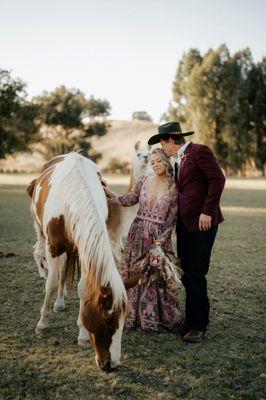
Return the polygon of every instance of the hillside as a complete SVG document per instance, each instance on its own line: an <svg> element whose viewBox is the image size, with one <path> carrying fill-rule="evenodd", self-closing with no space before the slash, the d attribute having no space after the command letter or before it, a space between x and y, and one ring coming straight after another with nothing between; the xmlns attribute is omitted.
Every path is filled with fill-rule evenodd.
<svg viewBox="0 0 266 400"><path fill-rule="evenodd" d="M98 152L102 153L102 157L98 164L101 169L106 168L108 165L111 158L116 158L123 162L130 162L134 154L134 146L137 141L141 141L143 147L147 142L148 138L157 132L157 125L150 122L137 120L127 121L113 120L107 134L101 137L93 137L91 142L94 149ZM28 173L38 171L43 163L42 157L36 153L30 154L23 153L17 155L14 157L9 156L6 160L0 160L0 171L7 172L26 172Z"/></svg>
<svg viewBox="0 0 266 400"><path fill-rule="evenodd" d="M127 162L131 160L134 154L134 146L136 142L140 141L142 146L145 146L149 137L153 135L157 130L157 126L151 122L135 120L131 121L124 121L114 120L111 127L106 135L100 138L94 137L92 143L94 149L102 153L102 159L98 163L101 168L107 168L110 158L117 158L123 162Z"/></svg>

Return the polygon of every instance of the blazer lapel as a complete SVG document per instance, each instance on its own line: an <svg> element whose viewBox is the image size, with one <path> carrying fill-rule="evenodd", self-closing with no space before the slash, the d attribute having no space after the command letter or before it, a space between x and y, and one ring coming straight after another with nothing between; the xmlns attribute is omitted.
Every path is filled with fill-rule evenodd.
<svg viewBox="0 0 266 400"><path fill-rule="evenodd" d="M185 150L184 155L182 156L180 168L179 175L179 187L180 187L182 180L182 178L186 163L189 156L190 151L193 144L192 141L187 147Z"/></svg>

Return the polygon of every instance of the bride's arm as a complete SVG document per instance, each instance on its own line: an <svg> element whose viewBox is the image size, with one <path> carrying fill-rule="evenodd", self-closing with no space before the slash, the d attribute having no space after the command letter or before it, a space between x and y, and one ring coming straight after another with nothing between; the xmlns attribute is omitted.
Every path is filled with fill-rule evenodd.
<svg viewBox="0 0 266 400"><path fill-rule="evenodd" d="M137 204L139 200L139 197L142 184L143 178L140 178L128 193L123 195L120 195L113 192L108 188L106 186L104 189L106 193L108 201L112 204L116 204L124 206L131 206Z"/></svg>

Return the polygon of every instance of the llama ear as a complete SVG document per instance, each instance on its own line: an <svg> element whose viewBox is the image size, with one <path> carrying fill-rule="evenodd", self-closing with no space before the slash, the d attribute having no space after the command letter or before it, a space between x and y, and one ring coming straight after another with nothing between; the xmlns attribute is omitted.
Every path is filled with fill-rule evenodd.
<svg viewBox="0 0 266 400"><path fill-rule="evenodd" d="M139 149L140 145L141 142L139 141L135 143L135 150L137 151Z"/></svg>
<svg viewBox="0 0 266 400"><path fill-rule="evenodd" d="M136 274L130 278L127 279L124 283L126 290L127 290L135 286L140 282L141 278L142 275L139 273L137 274Z"/></svg>

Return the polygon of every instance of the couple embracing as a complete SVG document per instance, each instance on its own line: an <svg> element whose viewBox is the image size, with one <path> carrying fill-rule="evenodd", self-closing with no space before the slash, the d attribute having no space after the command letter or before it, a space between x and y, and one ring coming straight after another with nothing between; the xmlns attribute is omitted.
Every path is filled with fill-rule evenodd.
<svg viewBox="0 0 266 400"><path fill-rule="evenodd" d="M123 206L131 206L138 203L139 207L137 215L130 228L120 266L120 272L124 281L136 276L140 276L139 284L128 290L128 298L131 305L131 311L124 326L127 330L139 328L146 331L178 330L185 342L199 342L205 335L209 320L209 303L206 277L209 267L211 252L219 224L223 221L219 203L225 182L225 177L213 153L207 146L185 141L185 137L195 132L182 132L179 122L170 122L160 126L157 133L149 139L148 144L152 145L160 143L161 147L151 150L150 161L155 175L140 178L128 194L118 196L105 187L109 202ZM177 238L177 251L182 271L182 282L186 291L185 317L182 316L178 296L178 287L174 279L168 279L154 250L154 243L160 246L166 259L177 263L171 243L171 234L175 227ZM170 160L171 156L174 161L174 169Z"/></svg>

